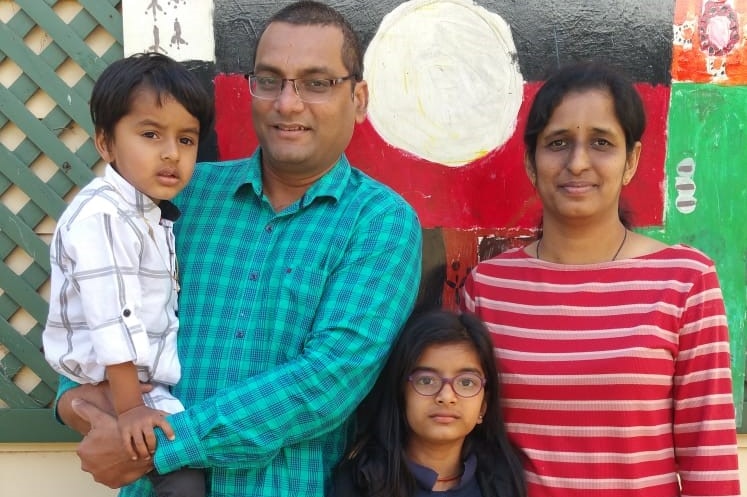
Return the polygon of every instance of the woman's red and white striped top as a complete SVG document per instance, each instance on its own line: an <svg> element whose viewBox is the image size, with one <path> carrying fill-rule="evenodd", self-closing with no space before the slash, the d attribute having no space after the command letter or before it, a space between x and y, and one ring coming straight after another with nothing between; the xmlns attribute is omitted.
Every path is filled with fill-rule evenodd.
<svg viewBox="0 0 747 497"><path fill-rule="evenodd" d="M515 249L479 264L465 282L462 307L482 317L492 333L502 384L505 419L511 439L525 452L529 497L615 497L740 496L728 334L722 295L713 262L698 250L678 244L647 256L591 265L565 265L546 262L530 256L522 249Z"/></svg>

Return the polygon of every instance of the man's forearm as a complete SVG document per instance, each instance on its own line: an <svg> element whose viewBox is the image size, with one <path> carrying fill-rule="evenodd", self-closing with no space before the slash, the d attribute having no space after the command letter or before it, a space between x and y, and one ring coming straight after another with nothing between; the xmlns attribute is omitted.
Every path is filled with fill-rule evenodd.
<svg viewBox="0 0 747 497"><path fill-rule="evenodd" d="M67 426L84 435L90 430L90 426L88 422L76 414L72 407L72 400L77 398L85 400L110 414L114 415L114 409L110 399L108 386L105 382L97 385L81 385L66 391L59 398L57 404L57 415Z"/></svg>

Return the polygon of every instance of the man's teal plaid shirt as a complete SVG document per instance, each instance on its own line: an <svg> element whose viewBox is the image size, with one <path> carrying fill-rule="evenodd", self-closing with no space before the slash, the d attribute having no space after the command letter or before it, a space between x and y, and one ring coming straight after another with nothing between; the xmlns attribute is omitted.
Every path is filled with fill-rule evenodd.
<svg viewBox="0 0 747 497"><path fill-rule="evenodd" d="M160 432L154 462L161 474L185 466L207 467L209 497L323 497L332 469L342 455L347 439L347 420L372 385L397 334L411 312L418 291L421 268L421 230L414 211L394 192L352 167L344 157L297 202L276 214L263 195L258 151L250 159L198 164L191 185L174 201L184 213L175 226L181 275L179 350L183 377L172 390L188 409L167 418L176 431L176 440L168 441ZM122 490L122 496L150 496L149 482L143 479Z"/></svg>

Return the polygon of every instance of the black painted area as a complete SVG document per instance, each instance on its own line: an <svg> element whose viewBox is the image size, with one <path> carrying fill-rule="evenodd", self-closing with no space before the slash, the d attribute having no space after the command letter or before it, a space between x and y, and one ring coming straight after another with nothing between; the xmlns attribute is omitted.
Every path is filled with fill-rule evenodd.
<svg viewBox="0 0 747 497"><path fill-rule="evenodd" d="M418 313L433 309L440 309L443 304L444 283L446 279L446 252L441 229L422 229L423 238L422 263L422 276L415 308L413 312Z"/></svg>
<svg viewBox="0 0 747 497"><path fill-rule="evenodd" d="M214 95L214 80L216 73L216 65L210 62L198 61L185 61L183 63L191 72L197 76L210 95ZM214 161L218 160L217 147L217 136L213 127L210 131L210 134L199 144L197 162Z"/></svg>
<svg viewBox="0 0 747 497"><path fill-rule="evenodd" d="M604 60L625 70L637 81L669 85L672 53L672 28L674 12L674 1L656 0L486 0L475 3L502 16L511 26L522 72L526 81L543 80L548 69L570 61L588 59ZM287 0L273 1L243 0L216 0L214 15L217 70L226 73L239 73L251 71L253 54L257 37L268 18L276 11L291 2ZM348 17L366 45L374 35L383 17L402 2L395 0L362 1L358 0L334 0L327 2Z"/></svg>

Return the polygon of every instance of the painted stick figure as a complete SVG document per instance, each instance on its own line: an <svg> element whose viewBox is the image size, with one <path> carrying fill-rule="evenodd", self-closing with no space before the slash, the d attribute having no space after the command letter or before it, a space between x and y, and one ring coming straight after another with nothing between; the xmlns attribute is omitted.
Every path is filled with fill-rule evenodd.
<svg viewBox="0 0 747 497"><path fill-rule="evenodd" d="M180 49L180 45L188 45L188 42L182 38L181 34L181 26L177 17L174 23L174 34L171 38L170 46L176 45L177 49Z"/></svg>

